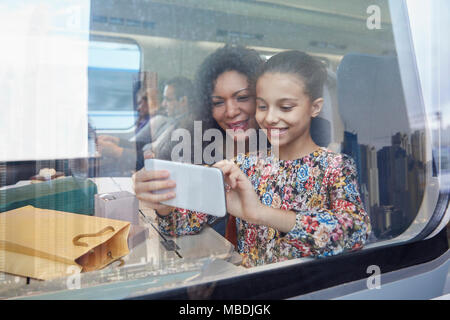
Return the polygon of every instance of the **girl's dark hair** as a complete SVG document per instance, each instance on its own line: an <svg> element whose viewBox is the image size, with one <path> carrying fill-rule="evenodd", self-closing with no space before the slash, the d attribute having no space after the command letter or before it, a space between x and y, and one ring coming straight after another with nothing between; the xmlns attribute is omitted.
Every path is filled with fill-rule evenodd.
<svg viewBox="0 0 450 320"><path fill-rule="evenodd" d="M286 51L279 53L272 57L265 63L260 72L258 78L265 73L287 73L299 77L304 82L306 93L311 99L313 101L323 96L323 87L327 77L327 73L325 65L319 60L303 52L293 50L291 51Z"/></svg>
<svg viewBox="0 0 450 320"><path fill-rule="evenodd" d="M227 71L236 71L244 75L248 78L249 84L253 83L263 62L258 53L254 50L239 46L226 45L226 46L218 49L207 57L199 67L196 77L197 95L199 106L202 111L202 120L206 120L212 118L211 112L212 106L212 101L211 96L214 90L217 78L223 73Z"/></svg>

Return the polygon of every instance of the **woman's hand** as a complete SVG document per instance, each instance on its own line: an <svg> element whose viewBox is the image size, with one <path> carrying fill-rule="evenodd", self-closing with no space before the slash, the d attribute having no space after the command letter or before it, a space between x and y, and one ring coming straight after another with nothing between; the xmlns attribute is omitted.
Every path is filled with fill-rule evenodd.
<svg viewBox="0 0 450 320"><path fill-rule="evenodd" d="M154 152L151 150L147 150L143 153L144 159L153 159L155 156Z"/></svg>
<svg viewBox="0 0 450 320"><path fill-rule="evenodd" d="M172 207L162 204L161 201L169 200L175 197L175 192L171 191L163 193L152 193L159 190L170 189L175 188L176 184L174 180L168 180L169 176L169 172L164 170L158 171L148 171L143 168L132 176L135 194L138 199L143 202L145 206L157 210L159 215L167 215L172 211Z"/></svg>
<svg viewBox="0 0 450 320"><path fill-rule="evenodd" d="M264 208L263 204L260 201L248 177L239 169L239 167L232 162L227 160L223 160L215 164L214 167L221 169L223 173L225 181L228 185L229 190L226 191L227 211L232 215L243 219L251 223L259 224L263 223L260 215Z"/></svg>

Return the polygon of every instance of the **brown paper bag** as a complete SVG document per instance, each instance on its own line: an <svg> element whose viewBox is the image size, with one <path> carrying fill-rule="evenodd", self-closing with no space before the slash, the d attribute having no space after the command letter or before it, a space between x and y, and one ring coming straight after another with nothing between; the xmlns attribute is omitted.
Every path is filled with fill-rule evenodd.
<svg viewBox="0 0 450 320"><path fill-rule="evenodd" d="M84 271L90 271L100 269L129 253L127 241L130 226L129 222L76 214L66 212L36 208L32 206L26 206L21 208L1 213L0 218L0 271L43 280L66 276Z"/></svg>

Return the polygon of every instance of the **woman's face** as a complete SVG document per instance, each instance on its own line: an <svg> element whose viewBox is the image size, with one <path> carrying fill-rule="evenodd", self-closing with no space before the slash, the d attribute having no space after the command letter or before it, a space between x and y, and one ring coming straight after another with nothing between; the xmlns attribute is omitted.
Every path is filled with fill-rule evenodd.
<svg viewBox="0 0 450 320"><path fill-rule="evenodd" d="M220 127L233 137L235 141L240 141L248 139L248 135L244 132L248 129L257 129L257 124L255 118L255 112L256 108L255 99L250 90L247 77L236 71L226 71L217 77L212 97L212 115Z"/></svg>

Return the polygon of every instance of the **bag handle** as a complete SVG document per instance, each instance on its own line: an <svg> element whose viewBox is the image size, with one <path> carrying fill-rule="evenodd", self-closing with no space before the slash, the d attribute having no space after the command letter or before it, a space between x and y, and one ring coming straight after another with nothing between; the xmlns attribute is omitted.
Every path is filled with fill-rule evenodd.
<svg viewBox="0 0 450 320"><path fill-rule="evenodd" d="M124 265L125 263L125 262L122 258L118 259L113 257L112 254L111 250L110 252L109 250L107 254L108 258L109 258L113 261L117 260L121 262L120 263L117 267L120 267Z"/></svg>
<svg viewBox="0 0 450 320"><path fill-rule="evenodd" d="M76 246L80 246L87 247L89 246L88 243L79 241L81 238L92 237L96 237L101 236L105 234L110 232L114 232L116 230L111 226L109 226L105 228L96 233L86 234L81 234L73 238L73 244Z"/></svg>

